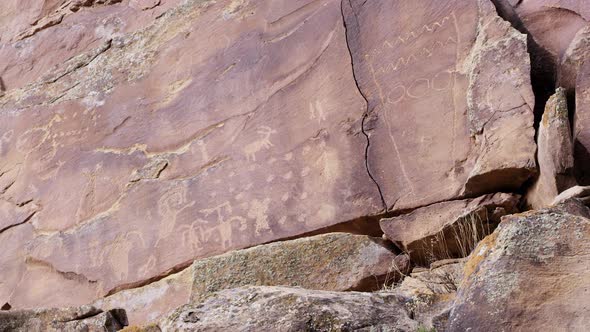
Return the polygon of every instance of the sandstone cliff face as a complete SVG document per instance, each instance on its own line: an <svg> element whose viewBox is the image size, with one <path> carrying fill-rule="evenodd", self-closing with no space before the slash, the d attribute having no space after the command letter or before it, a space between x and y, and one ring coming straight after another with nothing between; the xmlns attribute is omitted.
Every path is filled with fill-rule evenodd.
<svg viewBox="0 0 590 332"><path fill-rule="evenodd" d="M264 305L278 312L293 309L280 328L413 330L421 326L455 330L487 321L483 318L466 319L468 305L480 288L496 287L493 277L472 280L458 272L460 263L441 264L438 260L471 256L467 266L473 267L478 254L470 252L485 235L501 236L509 224L539 241L553 240L509 222L520 209L540 209L577 198L588 202L590 69L585 60L590 53L590 5L581 0L447 0L443 1L361 0L10 0L0 3L0 253L0 303L26 328L32 319L43 321L30 329L59 325L60 318L22 309L91 305L103 315L125 308L131 324L155 323L146 330L280 329L272 317L245 324ZM482 271L512 271L524 258L517 255L507 268L499 259L481 267ZM552 210L542 210L539 229L561 221ZM352 290L367 292L386 288L395 295L340 293ZM328 323L304 319L319 314L331 317ZM237 321L225 323L229 310L241 313ZM566 237L566 230L555 233L560 244ZM572 267L580 281L589 276ZM384 314L382 320L370 314L372 309ZM582 233L579 244L583 247L589 238Z"/></svg>

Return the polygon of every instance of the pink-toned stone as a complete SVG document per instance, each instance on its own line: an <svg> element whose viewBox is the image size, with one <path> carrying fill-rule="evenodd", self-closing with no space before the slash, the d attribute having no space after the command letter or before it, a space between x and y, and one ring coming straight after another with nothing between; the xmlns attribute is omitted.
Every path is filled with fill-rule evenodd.
<svg viewBox="0 0 590 332"><path fill-rule="evenodd" d="M369 135L368 164L390 210L401 210L465 196L518 188L535 170L534 154L535 150L533 120L534 97L530 85L530 66L525 37L498 16L492 2L484 0L474 1L446 1L442 3L429 1L344 1L343 7L355 74L359 86L367 100L370 114L365 123L365 132Z"/></svg>
<svg viewBox="0 0 590 332"><path fill-rule="evenodd" d="M0 265L12 267L0 270L0 301L12 303L14 308L77 305L128 288L135 287L189 265L194 259L289 237L383 212L383 206L377 188L368 175L365 164L366 139L360 128L366 106L353 80L339 0L299 2L186 1L155 19L156 8L140 12L124 3L86 7L67 14L60 24L41 30L26 39L3 46L0 57L9 59L7 67L0 72L7 89L0 101L0 173L19 167L19 171L9 175L14 182L1 198L18 203L30 201L42 208L25 224L35 230L17 239L13 227L4 235L11 241L0 257ZM66 286L73 291L67 296L53 290ZM48 61L44 66L26 67L37 59ZM70 46L56 47L61 39L74 42ZM84 38L71 35L78 26ZM59 49L59 57L50 52Z"/></svg>
<svg viewBox="0 0 590 332"><path fill-rule="evenodd" d="M563 88L559 88L556 92L548 101L538 130L537 141L538 148L537 157L539 168L539 176L532 185L526 196L527 203L534 209L538 209L549 207L559 193L577 184L574 175L574 159L573 146L568 111L566 93Z"/></svg>
<svg viewBox="0 0 590 332"><path fill-rule="evenodd" d="M430 205L396 217L383 219L379 222L386 237L408 253L413 261L423 264L427 264L437 260L458 257L464 257L468 255L480 239L487 235L499 222L502 215L518 212L519 195L498 193L483 196L473 199L457 200Z"/></svg>
<svg viewBox="0 0 590 332"><path fill-rule="evenodd" d="M581 69L578 78L576 88L576 110L574 120L573 136L574 140L574 151L576 178L581 185L590 185L590 61L587 61Z"/></svg>

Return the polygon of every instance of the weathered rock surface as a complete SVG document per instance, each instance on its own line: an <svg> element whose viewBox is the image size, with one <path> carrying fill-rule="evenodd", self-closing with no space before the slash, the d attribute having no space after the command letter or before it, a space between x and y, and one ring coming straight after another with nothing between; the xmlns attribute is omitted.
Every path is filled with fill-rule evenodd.
<svg viewBox="0 0 590 332"><path fill-rule="evenodd" d="M587 329L590 318L588 309L590 304L590 219L585 217L590 211L579 202L570 201L548 210L533 211L505 217L497 230L480 243L467 262L465 268L465 277L460 286L455 303L449 318L449 330L454 331L476 330L481 331L510 331L517 330L528 331L551 330L583 331Z"/></svg>
<svg viewBox="0 0 590 332"><path fill-rule="evenodd" d="M228 253L197 261L192 265L193 277L193 285L191 297L193 303L219 290L247 286L295 286L312 289L336 291L355 290L379 290L385 282L392 283L400 278L402 273L407 273L411 264L407 255L397 255L386 248L382 240L378 238L340 233L335 233L289 241L273 243Z"/></svg>
<svg viewBox="0 0 590 332"><path fill-rule="evenodd" d="M581 70L578 79L576 89L576 110L574 120L573 137L574 135L574 150L576 177L579 183L583 185L590 185L590 61L586 61Z"/></svg>
<svg viewBox="0 0 590 332"><path fill-rule="evenodd" d="M124 310L117 309L110 310L105 312L96 308L89 306L85 306L77 308L51 309L33 310L5 311L0 311L0 331L5 332L44 332L48 331L63 332L109 332L121 330L127 323L127 318Z"/></svg>
<svg viewBox="0 0 590 332"><path fill-rule="evenodd" d="M365 122L365 131L369 136L368 163L370 170L380 187L389 208L403 209L426 205L467 195L474 195L517 188L530 176L535 167L534 155L535 151L533 120L534 97L530 85L530 67L526 44L526 38L499 17L490 0L433 2L429 1L355 1L343 2L348 41L353 60L355 76L361 91L367 100L370 115Z"/></svg>
<svg viewBox="0 0 590 332"><path fill-rule="evenodd" d="M532 102L526 39L498 16L489 0L434 2L309 0L296 1L200 0L10 0L0 2L0 155L0 218L0 243L6 243L0 252L0 303L8 302L15 308L79 305L160 279L191 264L193 260L300 235L382 214L387 209L397 211L517 188L535 171Z"/></svg>
<svg viewBox="0 0 590 332"><path fill-rule="evenodd" d="M500 221L500 217L504 215L517 212L520 198L518 195L500 193L482 196L477 198L444 202L417 209L410 213L391 218L382 219L380 223L386 237L392 241L409 254L412 260L424 264L442 259L468 256L479 240L491 232Z"/></svg>
<svg viewBox="0 0 590 332"><path fill-rule="evenodd" d="M539 168L539 176L535 181L529 190L526 196L527 203L534 209L539 209L549 207L556 197L563 191L576 185L576 181L574 175L574 157L572 137L569 120L566 93L563 88L559 88L556 92L548 101L538 130L537 141L538 148L537 157Z"/></svg>
<svg viewBox="0 0 590 332"><path fill-rule="evenodd" d="M438 331L445 331L447 324L448 315L455 299L456 292L463 277L464 259L449 259L433 262L429 268L415 268L410 275L405 277L400 285L393 290L404 298L406 307L410 310L412 318L418 322L420 326Z"/></svg>
<svg viewBox="0 0 590 332"><path fill-rule="evenodd" d="M0 181L11 185L2 191L3 213L20 216L19 207L26 202L41 208L28 222L34 231L19 236L15 226L0 235L1 242L12 242L1 255L0 298L18 308L82 304L123 289L134 287L190 264L195 259L292 236L382 212L383 206L377 187L369 177L365 165L366 138L360 128L366 105L354 82L339 1L186 1L164 1L154 9L141 10L145 1L123 1L112 5L100 0L75 12L66 8L62 22L47 27L20 41L10 30L2 37L0 74L5 92L0 99ZM20 2L2 2L11 14L23 9ZM65 287L72 291L68 296L52 290ZM60 10L61 3L42 17ZM6 225L21 223L20 217ZM30 28L31 18L21 28Z"/></svg>
<svg viewBox="0 0 590 332"><path fill-rule="evenodd" d="M553 206L560 204L570 199L574 198L578 199L585 204L590 205L590 186L575 186L564 191L557 196L552 203Z"/></svg>
<svg viewBox="0 0 590 332"><path fill-rule="evenodd" d="M507 0L493 0L503 11L505 16L509 19L518 27L529 34L532 44L534 77L547 82L537 82L537 84L551 84L551 81L557 81L558 86L562 86L569 90L574 88L579 69L586 57L590 54L589 37L590 4L584 0L525 0L521 1Z"/></svg>
<svg viewBox="0 0 590 332"><path fill-rule="evenodd" d="M160 324L163 331L331 331L416 331L418 324L411 320L405 307L398 301L398 297L391 293L374 293L313 291L296 288L274 287L247 287L220 291L201 303L181 307Z"/></svg>

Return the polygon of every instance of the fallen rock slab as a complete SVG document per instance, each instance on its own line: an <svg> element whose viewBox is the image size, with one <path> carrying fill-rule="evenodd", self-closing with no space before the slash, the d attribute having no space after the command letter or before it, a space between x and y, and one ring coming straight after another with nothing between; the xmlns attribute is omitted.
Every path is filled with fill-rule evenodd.
<svg viewBox="0 0 590 332"><path fill-rule="evenodd" d="M194 303L219 290L247 286L296 286L310 289L336 291L356 290L371 291L380 289L384 283L392 283L400 278L402 274L408 271L410 263L407 255L398 255L386 248L386 244L379 238L341 233L332 233L288 241L272 243L196 261L192 264L193 278L191 301Z"/></svg>
<svg viewBox="0 0 590 332"><path fill-rule="evenodd" d="M568 113L566 91L562 88L558 88L556 92L547 102L541 123L539 125L537 140L538 149L537 156L539 168L539 176L528 191L526 195L527 204L534 209L539 209L549 207L558 194L567 189L577 184L574 175L574 155L572 138Z"/></svg>
<svg viewBox="0 0 590 332"><path fill-rule="evenodd" d="M476 245L478 241L491 232L499 222L501 216L517 212L520 196L512 194L499 193L481 196L477 198L438 203L414 210L410 213L391 218L381 219L380 224L386 237L398 245L404 252L408 253L413 261L425 265L436 260L459 257L466 257Z"/></svg>
<svg viewBox="0 0 590 332"><path fill-rule="evenodd" d="M43 332L47 331L64 332L112 332L120 330L128 324L125 311L121 309L113 309L106 312L91 306L83 306L76 308L49 309L7 311L0 311L0 331L5 332Z"/></svg>
<svg viewBox="0 0 590 332"><path fill-rule="evenodd" d="M583 331L587 329L590 316L588 309L590 301L590 219L583 217L590 212L583 204L577 201L570 201L552 208L524 213L504 217L497 230L481 242L471 255L465 266L464 279L461 283L454 306L450 313L448 331L511 331L518 330L531 331L552 330ZM584 214L576 212L584 209Z"/></svg>
<svg viewBox="0 0 590 332"><path fill-rule="evenodd" d="M408 312L393 293L332 292L280 287L245 287L220 291L203 302L184 306L177 310L159 324L163 331L283 331L289 332L302 331L416 331L418 324L410 318Z"/></svg>

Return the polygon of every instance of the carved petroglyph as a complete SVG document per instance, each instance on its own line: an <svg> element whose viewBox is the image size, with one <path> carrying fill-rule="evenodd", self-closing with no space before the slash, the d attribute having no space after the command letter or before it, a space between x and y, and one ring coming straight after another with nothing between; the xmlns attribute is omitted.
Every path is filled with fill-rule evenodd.
<svg viewBox="0 0 590 332"><path fill-rule="evenodd" d="M105 263L109 265L114 275L117 280L126 280L129 276L129 254L136 244L140 244L144 250L146 248L146 244L142 234L138 231L132 231L125 234L120 234L109 244L100 249L98 246L92 246L98 251L98 255L90 255L92 266L100 268L104 267Z"/></svg>
<svg viewBox="0 0 590 332"><path fill-rule="evenodd" d="M446 69L428 78L419 78L415 80L408 85L404 85L400 84L391 89L385 96L385 103L390 104L397 104L406 99L406 98L415 99L420 99L425 97L434 92L446 92L452 90L453 86L455 72L454 69Z"/></svg>
<svg viewBox="0 0 590 332"><path fill-rule="evenodd" d="M188 203L187 196L187 188L183 186L174 186L171 190L162 195L158 202L158 209L161 219L158 237L155 246L158 246L159 242L165 239L173 233L177 222L178 215L186 209L193 206L196 202L194 201Z"/></svg>
<svg viewBox="0 0 590 332"><path fill-rule="evenodd" d="M424 47L417 51L409 55L400 57L392 61L384 63L386 64L375 69L375 74L387 74L395 72L401 69L409 66L418 62L422 59L426 59L430 58L438 52L438 51L442 50L447 46L452 44L455 45L457 44L457 38L452 36L443 41L437 41L433 42L430 46Z"/></svg>
<svg viewBox="0 0 590 332"><path fill-rule="evenodd" d="M326 120L326 115L324 110L320 102L316 100L316 101L312 103L312 102L309 103L310 111L310 119L312 120L316 120L317 118L318 123L322 123L321 122Z"/></svg>
<svg viewBox="0 0 590 332"><path fill-rule="evenodd" d="M256 132L260 135L260 139L249 144L245 146L243 150L248 160L256 161L256 154L263 149L269 149L274 146L270 140L270 136L277 131L267 126L260 126Z"/></svg>
<svg viewBox="0 0 590 332"><path fill-rule="evenodd" d="M373 58L381 55L385 52L389 52L394 49L400 47L412 41L417 39L422 36L429 33L431 34L435 32L439 29L448 24L452 17L452 15L443 17L443 18L423 25L418 29L413 30L408 32L404 34L400 34L393 40L385 40L381 45L381 46L374 49L365 54L365 58Z"/></svg>
<svg viewBox="0 0 590 332"><path fill-rule="evenodd" d="M249 210L248 211L248 217L256 220L256 225L255 232L258 237L264 232L270 231L270 228L268 220L268 212L269 206L271 201L270 198L266 198L263 200L259 200L255 199L251 201Z"/></svg>

